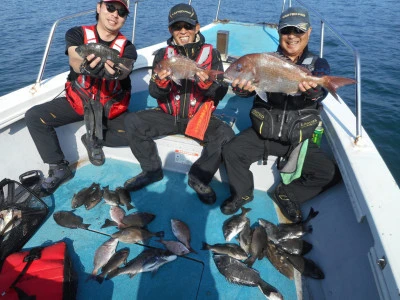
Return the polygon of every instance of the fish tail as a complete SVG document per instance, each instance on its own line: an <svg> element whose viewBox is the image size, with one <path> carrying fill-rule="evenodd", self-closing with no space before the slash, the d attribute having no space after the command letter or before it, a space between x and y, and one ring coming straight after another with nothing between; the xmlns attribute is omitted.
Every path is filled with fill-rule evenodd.
<svg viewBox="0 0 400 300"><path fill-rule="evenodd" d="M82 224L81 228L87 230L88 230L88 229L91 224Z"/></svg>
<svg viewBox="0 0 400 300"><path fill-rule="evenodd" d="M202 246L201 250L209 250L210 249L210 245L205 242L202 242Z"/></svg>
<svg viewBox="0 0 400 300"><path fill-rule="evenodd" d="M187 248L191 251L190 252L197 254L199 253L192 248L192 247Z"/></svg>
<svg viewBox="0 0 400 300"><path fill-rule="evenodd" d="M102 273L98 275L95 277L95 279L96 281L101 284L104 280L104 274Z"/></svg>
<svg viewBox="0 0 400 300"><path fill-rule="evenodd" d="M305 221L303 222L306 223L317 216L319 213L319 211L315 211L311 206L309 214Z"/></svg>
<svg viewBox="0 0 400 300"><path fill-rule="evenodd" d="M257 257L253 255L249 257L243 262L249 267L252 267Z"/></svg>
<svg viewBox="0 0 400 300"><path fill-rule="evenodd" d="M323 86L328 89L335 99L338 100L338 97L336 93L336 90L341 87L347 85L354 84L357 82L354 80L349 78L334 76L324 76L322 77L323 81Z"/></svg>
<svg viewBox="0 0 400 300"><path fill-rule="evenodd" d="M161 238L164 237L164 231L158 231L160 232L156 232L155 235L156 236Z"/></svg>
<svg viewBox="0 0 400 300"><path fill-rule="evenodd" d="M126 205L128 210L135 208L132 204L129 203Z"/></svg>
<svg viewBox="0 0 400 300"><path fill-rule="evenodd" d="M214 70L210 70L206 73L208 73L209 79L215 82L216 80L217 82L217 76L221 74L225 74L224 73L223 71Z"/></svg>

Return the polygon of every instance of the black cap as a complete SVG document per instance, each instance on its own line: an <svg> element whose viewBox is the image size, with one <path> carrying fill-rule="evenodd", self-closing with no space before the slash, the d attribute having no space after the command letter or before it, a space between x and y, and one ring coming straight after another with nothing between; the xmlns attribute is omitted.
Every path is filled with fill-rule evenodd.
<svg viewBox="0 0 400 300"><path fill-rule="evenodd" d="M290 8L286 10L281 14L278 29L279 31L284 28L287 27L295 27L305 32L306 31L310 28L310 21L308 12L306 9L299 7L290 7Z"/></svg>
<svg viewBox="0 0 400 300"><path fill-rule="evenodd" d="M182 4L178 4L171 8L168 18L169 26L177 22L184 22L188 23L192 25L196 25L198 22L197 15L193 7L187 4L181 3Z"/></svg>

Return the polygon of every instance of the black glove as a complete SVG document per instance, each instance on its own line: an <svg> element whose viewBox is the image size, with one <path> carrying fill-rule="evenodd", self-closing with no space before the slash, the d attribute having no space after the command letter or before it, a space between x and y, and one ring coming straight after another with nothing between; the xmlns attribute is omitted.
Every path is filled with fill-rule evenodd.
<svg viewBox="0 0 400 300"><path fill-rule="evenodd" d="M115 63L113 68L112 69L116 72L113 75L108 72L106 68L104 68L104 75L103 77L108 80L117 80L122 73L122 71L120 69L116 68L116 64Z"/></svg>
<svg viewBox="0 0 400 300"><path fill-rule="evenodd" d="M323 86L318 85L314 88L311 88L307 90L304 92L302 93L304 94L306 99L315 101L319 99L324 96L325 96L325 90L321 87Z"/></svg>
<svg viewBox="0 0 400 300"><path fill-rule="evenodd" d="M84 59L84 60L80 66L80 73L83 75L88 75L94 77L103 77L104 75L104 63L100 61L93 69L90 65L90 64L96 57L89 61L86 59Z"/></svg>

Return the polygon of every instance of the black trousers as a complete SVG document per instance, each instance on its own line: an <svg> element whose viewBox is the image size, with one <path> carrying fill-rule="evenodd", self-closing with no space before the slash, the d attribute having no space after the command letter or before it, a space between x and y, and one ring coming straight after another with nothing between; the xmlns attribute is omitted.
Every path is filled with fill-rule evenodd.
<svg viewBox="0 0 400 300"><path fill-rule="evenodd" d="M65 97L60 97L48 102L34 106L26 112L25 117L26 123L29 131L41 157L44 163L50 164L59 162L65 159L56 133L55 128L72 123L78 122L83 120L83 116L76 113ZM126 138L124 126L124 118L127 113L125 113L111 120L103 118L103 140L102 145L111 147L127 146L128 142Z"/></svg>
<svg viewBox="0 0 400 300"><path fill-rule="evenodd" d="M280 156L285 156L289 150L289 146L277 142L262 139L251 127L243 131L223 147L223 157L229 181L231 195L240 197L252 195L254 190L253 175L249 168L251 164L262 159L267 149L269 155ZM339 181L341 177L338 169L335 163L314 143L310 142L308 148L304 163L301 177L284 186L284 190L287 192L289 197L295 202L302 203L312 198Z"/></svg>
<svg viewBox="0 0 400 300"><path fill-rule="evenodd" d="M184 134L188 123L188 119L178 119L171 115L166 113L159 108L130 113L125 117L125 126L131 150L134 155L139 162L143 171L150 172L160 170L162 166L158 153L156 144L153 139L161 136L177 134ZM192 166L188 174L195 177L205 184L209 183L218 169L222 161L222 146L234 137L234 132L227 124L216 117L212 116L203 141L204 147L200 157Z"/></svg>

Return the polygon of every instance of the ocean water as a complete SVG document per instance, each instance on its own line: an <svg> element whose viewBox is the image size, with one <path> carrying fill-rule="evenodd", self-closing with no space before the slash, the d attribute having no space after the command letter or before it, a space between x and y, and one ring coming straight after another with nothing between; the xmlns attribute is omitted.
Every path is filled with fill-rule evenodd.
<svg viewBox="0 0 400 300"><path fill-rule="evenodd" d="M378 1L374 0L355 0L351 2L343 0L327 1L307 0L306 5L320 12L327 22L342 33L343 37L350 42L358 49L361 59L362 91L362 124L372 139L398 184L400 184L400 156L397 152L400 144L400 102L397 97L400 90L400 60L397 52L400 47L399 37L400 33L400 3L395 0ZM35 3L25 0L5 2L0 17L2 42L0 46L0 96L35 82L52 24L58 19L78 12L95 9L97 0L72 0L64 2L45 0ZM168 9L181 1L162 1L146 0L139 2L138 9L137 29L134 43L138 49L164 40L169 37L167 26ZM278 1L247 0L244 7L242 1L236 0L226 1L222 0L219 19L232 19L240 21L278 22L282 4ZM58 26L45 70L44 78L52 76L59 72L68 70L68 61L64 51L64 35L66 30L72 26L95 23L95 13L63 22ZM354 77L354 61L349 51L344 51L327 29L324 55L331 63L332 74ZM196 10L201 24L207 24L215 19L218 0L193 0L192 4ZM310 46L313 51L318 52L319 47L313 40L313 36L318 37L320 26L314 14L310 14L313 30ZM355 104L348 101L355 92L354 87L345 87L340 90L340 95L354 111ZM131 26L133 19L129 19L122 32L132 38ZM131 1L131 9L133 17L133 1Z"/></svg>

